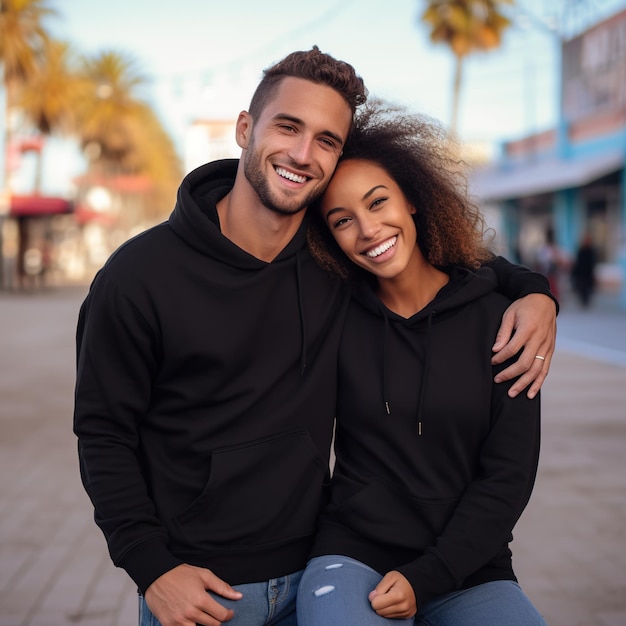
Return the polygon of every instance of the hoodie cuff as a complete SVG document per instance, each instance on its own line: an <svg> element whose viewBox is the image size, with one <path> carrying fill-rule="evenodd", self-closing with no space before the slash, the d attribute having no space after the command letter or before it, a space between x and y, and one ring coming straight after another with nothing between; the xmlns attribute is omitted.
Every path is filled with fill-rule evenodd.
<svg viewBox="0 0 626 626"><path fill-rule="evenodd" d="M117 565L124 569L137 585L140 592L144 594L147 589L155 580L168 571L185 562L173 556L162 541L158 539L153 539L141 543L127 552Z"/></svg>
<svg viewBox="0 0 626 626"><path fill-rule="evenodd" d="M395 569L405 576L413 588L416 598L418 609L433 598L455 590L458 585L450 571L436 553L429 551L418 559Z"/></svg>

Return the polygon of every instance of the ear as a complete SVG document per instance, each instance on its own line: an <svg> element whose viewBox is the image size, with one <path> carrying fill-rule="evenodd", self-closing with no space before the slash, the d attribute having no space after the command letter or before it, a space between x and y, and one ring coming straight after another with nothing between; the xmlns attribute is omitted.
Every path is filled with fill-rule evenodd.
<svg viewBox="0 0 626 626"><path fill-rule="evenodd" d="M252 133L253 123L251 116L247 111L242 111L239 115L236 124L236 141L239 147L243 149L247 148Z"/></svg>
<svg viewBox="0 0 626 626"><path fill-rule="evenodd" d="M415 215L417 212L416 208L412 205L409 204L409 208L410 214Z"/></svg>

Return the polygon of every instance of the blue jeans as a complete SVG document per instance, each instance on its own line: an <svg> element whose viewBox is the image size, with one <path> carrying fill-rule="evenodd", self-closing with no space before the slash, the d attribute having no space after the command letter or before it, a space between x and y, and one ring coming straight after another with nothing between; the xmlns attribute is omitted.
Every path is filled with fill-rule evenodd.
<svg viewBox="0 0 626 626"><path fill-rule="evenodd" d="M344 556L329 555L310 559L301 580L297 603L298 626L331 626L335 625L384 626L500 626L546 626L545 621L514 581L494 581L468 589L443 595L419 607L417 617L408 619L389 619L381 617L371 608L367 596L383 577L379 573L360 562Z"/></svg>
<svg viewBox="0 0 626 626"><path fill-rule="evenodd" d="M243 598L239 600L229 600L212 593L208 592L219 603L234 610L235 614L231 621L225 622L229 626L297 626L296 615L296 598L299 582L303 571L299 572L265 582L234 585L233 588L243 593ZM139 626L161 626L148 607L142 595L139 599Z"/></svg>

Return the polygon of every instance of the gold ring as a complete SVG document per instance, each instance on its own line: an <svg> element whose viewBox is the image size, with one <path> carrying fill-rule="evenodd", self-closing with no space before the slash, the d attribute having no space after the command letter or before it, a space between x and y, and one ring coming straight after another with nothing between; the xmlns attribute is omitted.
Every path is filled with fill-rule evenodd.
<svg viewBox="0 0 626 626"><path fill-rule="evenodd" d="M537 359L541 359L539 360L545 361L545 357L543 356L537 355L533 358Z"/></svg>

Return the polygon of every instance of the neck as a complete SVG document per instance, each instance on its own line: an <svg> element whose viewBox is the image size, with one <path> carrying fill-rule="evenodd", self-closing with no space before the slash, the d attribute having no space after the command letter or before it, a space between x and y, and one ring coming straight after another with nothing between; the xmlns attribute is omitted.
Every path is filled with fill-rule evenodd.
<svg viewBox="0 0 626 626"><path fill-rule="evenodd" d="M426 261L421 254L417 254L410 268L399 276L389 279L378 279L378 295L381 300L390 310L403 317L408 318L420 311L432 301L438 292L449 280L449 276Z"/></svg>
<svg viewBox="0 0 626 626"><path fill-rule="evenodd" d="M291 240L300 226L305 216L304 210L292 215L281 215L269 209L263 205L248 183L240 169L237 173L235 183L231 191L217 203L217 209L222 234L242 249L259 259L270 263L286 246Z"/></svg>

